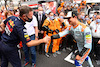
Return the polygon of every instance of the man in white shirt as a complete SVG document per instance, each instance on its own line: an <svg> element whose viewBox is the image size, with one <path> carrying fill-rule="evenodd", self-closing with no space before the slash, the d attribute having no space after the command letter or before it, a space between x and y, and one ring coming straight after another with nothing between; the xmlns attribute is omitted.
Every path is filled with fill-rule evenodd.
<svg viewBox="0 0 100 67"><path fill-rule="evenodd" d="M93 40L93 50L94 48L93 52L94 51L96 55L96 59L97 65L100 65L100 15L97 15L96 18L96 20L91 23L90 26L92 32Z"/></svg>
<svg viewBox="0 0 100 67"><path fill-rule="evenodd" d="M27 32L31 40L38 40L38 25L36 17L33 15L33 20L30 22L26 22L25 27L27 30ZM35 67L36 65L36 53L35 46L29 47L28 48L26 44L23 44L23 48L25 55L25 64L22 66L27 66L25 65L29 64L29 49L31 51L32 65L32 67Z"/></svg>

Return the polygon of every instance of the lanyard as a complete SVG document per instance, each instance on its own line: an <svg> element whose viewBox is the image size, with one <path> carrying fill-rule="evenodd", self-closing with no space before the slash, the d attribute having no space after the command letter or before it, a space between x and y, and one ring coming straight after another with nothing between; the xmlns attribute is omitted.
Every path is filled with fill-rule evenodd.
<svg viewBox="0 0 100 67"><path fill-rule="evenodd" d="M97 22L96 25L95 34L97 32L98 24Z"/></svg>

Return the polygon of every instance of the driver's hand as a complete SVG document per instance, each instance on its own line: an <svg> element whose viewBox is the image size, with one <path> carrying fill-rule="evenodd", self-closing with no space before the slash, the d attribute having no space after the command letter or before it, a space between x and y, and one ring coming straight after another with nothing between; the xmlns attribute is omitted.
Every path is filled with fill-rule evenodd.
<svg viewBox="0 0 100 67"><path fill-rule="evenodd" d="M76 57L76 60L81 60L81 58L78 54Z"/></svg>

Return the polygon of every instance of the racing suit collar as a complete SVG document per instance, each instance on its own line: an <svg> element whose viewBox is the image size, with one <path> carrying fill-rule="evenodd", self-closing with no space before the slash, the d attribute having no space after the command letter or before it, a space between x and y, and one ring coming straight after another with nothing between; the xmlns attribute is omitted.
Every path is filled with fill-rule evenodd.
<svg viewBox="0 0 100 67"><path fill-rule="evenodd" d="M75 28L79 26L80 24L80 22L78 22L76 26L73 26L73 28Z"/></svg>

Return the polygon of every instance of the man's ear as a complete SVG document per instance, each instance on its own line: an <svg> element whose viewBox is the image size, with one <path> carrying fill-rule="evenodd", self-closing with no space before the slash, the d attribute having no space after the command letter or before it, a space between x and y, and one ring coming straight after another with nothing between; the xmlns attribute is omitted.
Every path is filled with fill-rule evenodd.
<svg viewBox="0 0 100 67"><path fill-rule="evenodd" d="M26 14L23 14L22 17L25 18L26 18Z"/></svg>
<svg viewBox="0 0 100 67"><path fill-rule="evenodd" d="M26 17L26 14L23 14L22 17Z"/></svg>
<svg viewBox="0 0 100 67"><path fill-rule="evenodd" d="M77 16L73 17L76 18L77 18Z"/></svg>

